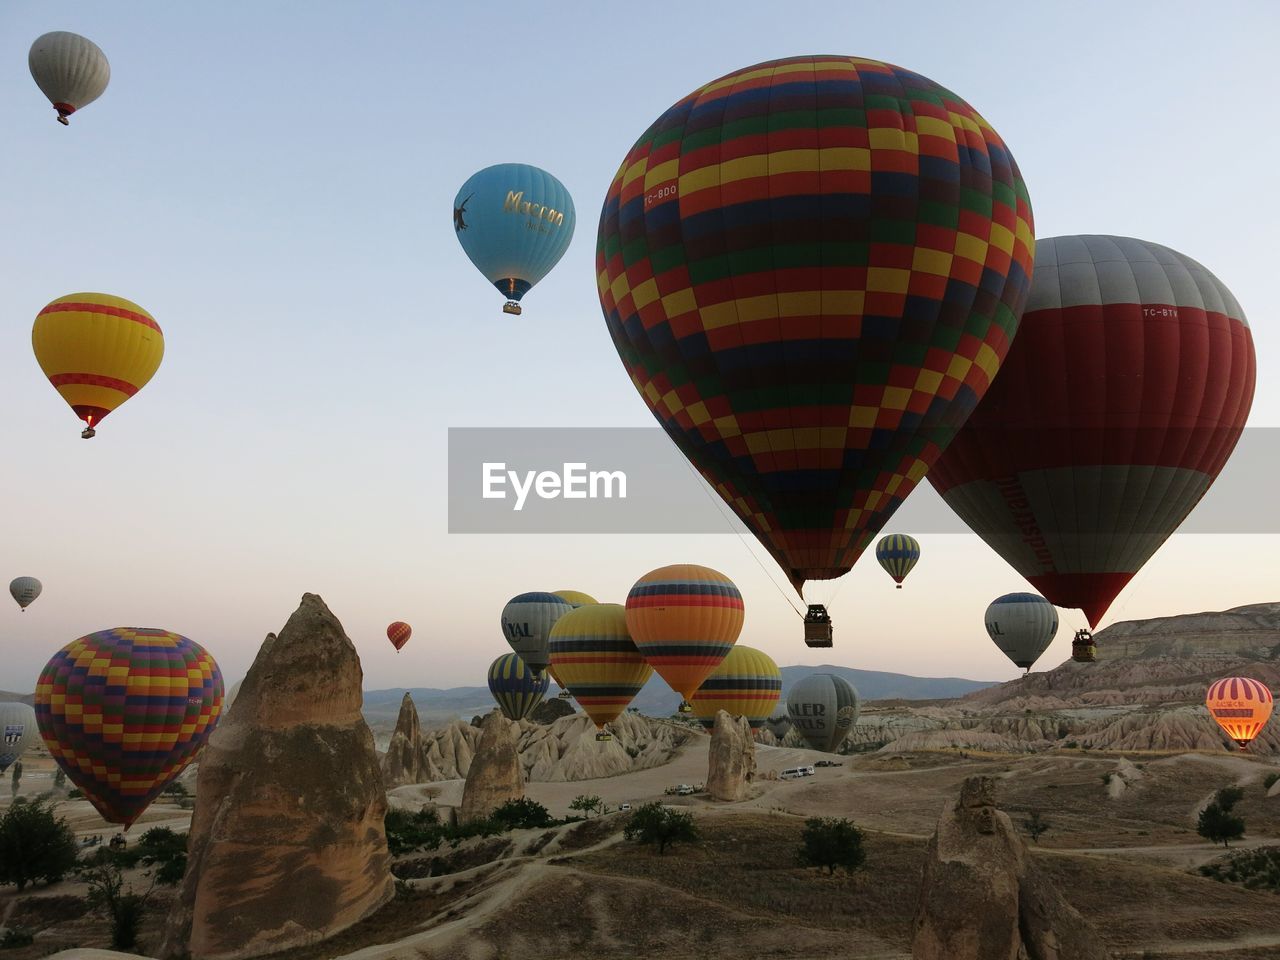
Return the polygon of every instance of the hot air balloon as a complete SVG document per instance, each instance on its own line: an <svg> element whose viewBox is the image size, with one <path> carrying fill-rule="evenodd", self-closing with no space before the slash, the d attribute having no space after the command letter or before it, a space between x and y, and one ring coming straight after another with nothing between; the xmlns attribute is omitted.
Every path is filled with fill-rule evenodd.
<svg viewBox="0 0 1280 960"><path fill-rule="evenodd" d="M670 437L784 569L798 591L807 580L837 578L847 571L931 465L983 394L1008 350L1029 287L1033 252L1032 212L1018 167L992 127L959 97L916 73L868 59L811 55L761 64L732 73L689 94L654 122L622 161L604 202L597 241L597 289L610 335L632 382Z"/></svg>
<svg viewBox="0 0 1280 960"><path fill-rule="evenodd" d="M58 121L64 125L70 125L67 117L100 97L105 90L110 78L110 66L102 50L87 38L69 32L55 31L39 36L29 50L29 67L32 77L58 113Z"/></svg>
<svg viewBox="0 0 1280 960"><path fill-rule="evenodd" d="M222 675L214 659L200 645L183 636L162 629L121 627L92 633L70 643L52 657L42 671L36 687L35 710L40 734L53 757L106 821L131 826L168 783L175 779L208 739L221 714L224 689Z"/></svg>
<svg viewBox="0 0 1280 960"><path fill-rule="evenodd" d="M570 604L573 608L598 602L595 598L583 592L571 590L554 591L555 595ZM570 699L571 695L566 686L555 672L554 667L549 665L547 669L552 679L560 689L558 699Z"/></svg>
<svg viewBox="0 0 1280 960"><path fill-rule="evenodd" d="M552 628L558 620L572 609L571 605L554 594L542 592L531 592L517 595L505 605L501 617L501 625L504 638L530 669L539 675L547 668L549 660L548 641Z"/></svg>
<svg viewBox="0 0 1280 960"><path fill-rule="evenodd" d="M920 555L920 545L913 537L901 534L890 534L881 538L876 547L876 558L880 565L895 581L897 589L901 589L902 582L918 562Z"/></svg>
<svg viewBox="0 0 1280 960"><path fill-rule="evenodd" d="M628 632L627 613L622 605L606 603L581 606L562 616L551 631L549 648L551 664L563 679L574 698L597 727L596 739L603 742L612 738L603 728L618 717L650 678L653 670L640 653Z"/></svg>
<svg viewBox="0 0 1280 960"><path fill-rule="evenodd" d="M77 293L58 298L39 311L32 330L32 342L36 357L47 378L86 426L81 436L87 439L95 436L95 425L145 386L159 367L164 351L163 334L153 317L137 304L122 298L100 293Z"/></svg>
<svg viewBox="0 0 1280 960"><path fill-rule="evenodd" d="M845 679L834 674L820 673L807 676L793 686L787 696L787 714L792 725L811 748L830 753L836 753L856 722L861 707L856 689Z"/></svg>
<svg viewBox="0 0 1280 960"><path fill-rule="evenodd" d="M387 628L387 637L397 651L401 650L411 637L412 633L412 629L410 625L404 622L397 621L390 624Z"/></svg>
<svg viewBox="0 0 1280 960"><path fill-rule="evenodd" d="M491 665L488 672L488 683L489 689L504 716L513 721L527 718L544 698L549 682L546 673L534 674L515 653L508 653L497 658Z"/></svg>
<svg viewBox="0 0 1280 960"><path fill-rule="evenodd" d="M503 312L520 315L520 298L555 266L569 246L576 222L572 198L563 184L548 172L526 164L506 163L488 167L471 176L459 191L454 201L453 220L455 233L464 250L478 270L507 298Z"/></svg>
<svg viewBox="0 0 1280 960"><path fill-rule="evenodd" d="M22 576L11 581L10 588L11 595L23 611L42 593L42 584L37 578Z"/></svg>
<svg viewBox="0 0 1280 960"><path fill-rule="evenodd" d="M0 772L4 771L12 764L21 758L26 747L36 730L36 718L32 707L22 702L0 702Z"/></svg>
<svg viewBox="0 0 1280 960"><path fill-rule="evenodd" d="M1016 340L992 388L927 476L946 502L985 541L1057 607L1082 608L1091 626L1097 626L1116 596L1198 503L1233 451L1251 408L1256 373L1254 346L1242 309L1224 285L1198 262L1158 244L1123 237L1069 236L1039 241L1031 297Z"/></svg>
<svg viewBox="0 0 1280 960"><path fill-rule="evenodd" d="M723 710L732 715L745 717L753 730L762 728L775 709L781 693L782 680L780 671L773 659L761 651L741 644L736 644L696 691L690 702L694 716L708 729L713 728L718 711Z"/></svg>
<svg viewBox="0 0 1280 960"><path fill-rule="evenodd" d="M1056 609L1043 597L1029 593L1011 593L997 598L987 608L984 619L987 632L999 648L1015 665L1028 671L1052 641L1058 628L1058 615Z"/></svg>
<svg viewBox="0 0 1280 960"><path fill-rule="evenodd" d="M651 571L640 578L630 590L626 603L626 618L629 631L642 655L675 692L682 695L681 712L691 712L690 702L698 688L726 656L736 641L743 625L744 607L740 592L728 577L710 568L691 564L676 564Z"/></svg>
<svg viewBox="0 0 1280 960"><path fill-rule="evenodd" d="M1244 750L1266 724L1273 710L1273 696L1267 686L1259 681L1242 677L1228 677L1211 684L1206 694L1206 705L1211 715L1223 730Z"/></svg>

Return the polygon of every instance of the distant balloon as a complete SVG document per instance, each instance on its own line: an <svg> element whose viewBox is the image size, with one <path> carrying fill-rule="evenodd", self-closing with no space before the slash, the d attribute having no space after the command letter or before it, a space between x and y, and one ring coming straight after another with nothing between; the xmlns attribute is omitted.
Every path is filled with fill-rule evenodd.
<svg viewBox="0 0 1280 960"><path fill-rule="evenodd" d="M933 463L986 391L1013 339L1030 285L1034 242L1028 191L1009 150L987 120L956 94L911 70L859 56L796 56L744 67L693 89L647 127L618 166L601 211L596 246L597 291L609 333L631 382L676 445L781 566L794 586L840 576L850 569Z"/></svg>
<svg viewBox="0 0 1280 960"><path fill-rule="evenodd" d="M46 377L86 426L81 436L89 438L95 434L95 425L146 385L159 367L164 353L163 334L153 317L137 304L122 298L100 293L79 293L57 298L40 311L31 330L34 353Z"/></svg>
<svg viewBox="0 0 1280 960"><path fill-rule="evenodd" d="M508 299L503 311L520 315L519 302L524 294L556 265L570 245L575 225L573 200L564 185L548 172L526 164L506 163L485 168L466 180L454 201L453 221L456 237L475 266Z"/></svg>
<svg viewBox="0 0 1280 960"><path fill-rule="evenodd" d="M387 628L387 637L397 651L401 650L411 637L412 633L412 629L410 625L404 622L397 621L390 624Z"/></svg>
<svg viewBox="0 0 1280 960"><path fill-rule="evenodd" d="M600 731L623 712L654 672L640 653L628 632L626 611L622 605L605 603L582 606L567 613L558 620L550 635L550 661L578 703Z"/></svg>
<svg viewBox="0 0 1280 960"><path fill-rule="evenodd" d="M536 674L546 670L549 661L548 641L552 628L558 620L572 609L571 605L554 594L543 592L530 592L516 596L505 605L501 617L502 632L509 645Z"/></svg>
<svg viewBox="0 0 1280 960"><path fill-rule="evenodd" d="M28 744L35 735L37 728L36 717L32 707L22 702L2 702L0 706L0 773L21 758Z"/></svg>
<svg viewBox="0 0 1280 960"><path fill-rule="evenodd" d="M856 723L860 710L859 698L855 688L846 679L833 674L821 673L807 676L793 686L787 696L787 714L793 729L797 730L811 748L830 753L836 753Z"/></svg>
<svg viewBox="0 0 1280 960"><path fill-rule="evenodd" d="M67 645L49 660L38 679L35 698L36 720L45 744L61 768L107 821L129 827L197 754L220 719L224 692L222 675L215 661L200 645L180 635L159 629L120 627L87 635Z"/></svg>
<svg viewBox="0 0 1280 960"><path fill-rule="evenodd" d="M36 39L29 51L29 67L32 77L58 113L57 121L68 126L67 117L100 97L105 90L110 78L110 68L106 56L98 46L86 38L70 32L58 31L44 34Z"/></svg>
<svg viewBox="0 0 1280 960"><path fill-rule="evenodd" d="M10 588L11 595L23 611L42 593L42 584L37 578L22 576L11 581Z"/></svg>
<svg viewBox="0 0 1280 960"><path fill-rule="evenodd" d="M626 603L626 618L630 633L641 653L673 690L683 697L681 712L690 712L689 704L700 685L723 660L738 638L745 617L742 595L730 579L716 570L692 564L677 564L652 570L639 579L629 592Z"/></svg>
<svg viewBox="0 0 1280 960"><path fill-rule="evenodd" d="M554 591L555 594L573 607L577 607L590 604L594 604L598 602L595 598L583 592L571 590Z"/></svg>
<svg viewBox="0 0 1280 960"><path fill-rule="evenodd" d="M542 701L548 688L548 678L546 674L534 674L515 653L508 653L497 658L491 665L488 672L488 683L489 689L504 716L513 721L527 718Z"/></svg>
<svg viewBox="0 0 1280 960"><path fill-rule="evenodd" d="M989 605L984 618L987 632L1002 652L1017 666L1028 670L1051 643L1058 629L1059 621L1056 609L1044 597L1029 593L1011 593L998 598Z"/></svg>
<svg viewBox="0 0 1280 960"><path fill-rule="evenodd" d="M1223 730L1244 750L1258 735L1266 724L1273 711L1273 695L1266 685L1254 679L1241 677L1228 677L1211 684L1206 694L1206 705L1211 715Z"/></svg>
<svg viewBox="0 0 1280 960"><path fill-rule="evenodd" d="M930 482L962 520L1055 606L1081 609L1095 628L1119 593L1197 505L1230 457L1249 416L1256 379L1255 350L1244 311L1226 286L1197 261L1159 244L1117 236L1068 236L1043 239L1036 244L1035 271L1026 311L1008 355L989 391L927 475Z"/></svg>
<svg viewBox="0 0 1280 960"><path fill-rule="evenodd" d="M903 581L915 566L920 556L920 545L913 537L901 534L890 534L881 538L876 547L876 558L883 569L888 572L900 590Z"/></svg>
<svg viewBox="0 0 1280 960"><path fill-rule="evenodd" d="M737 643L696 691L690 702L694 714L706 729L712 729L718 711L723 710L732 715L745 717L752 729L761 729L776 708L781 692L782 682L781 673L774 660L762 651Z"/></svg>

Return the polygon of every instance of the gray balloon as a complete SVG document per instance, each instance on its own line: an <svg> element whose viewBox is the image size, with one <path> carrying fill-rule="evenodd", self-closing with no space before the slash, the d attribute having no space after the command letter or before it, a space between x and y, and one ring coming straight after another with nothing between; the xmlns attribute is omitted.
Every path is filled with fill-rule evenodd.
<svg viewBox="0 0 1280 960"><path fill-rule="evenodd" d="M787 714L792 726L811 748L834 754L853 728L859 714L860 702L856 689L844 677L823 673L807 676L793 686L787 696Z"/></svg>
<svg viewBox="0 0 1280 960"><path fill-rule="evenodd" d="M37 734L36 718L33 708L25 703L15 702L2 702L0 706L0 773L21 757L28 744Z"/></svg>
<svg viewBox="0 0 1280 960"><path fill-rule="evenodd" d="M23 610L39 597L42 591L42 585L40 581L33 577L22 576L14 579L10 585L11 595Z"/></svg>
<svg viewBox="0 0 1280 960"><path fill-rule="evenodd" d="M1057 610L1044 597L1029 593L1014 593L999 597L988 606L984 619L988 634L1004 654L1017 666L1028 670L1052 642L1059 625Z"/></svg>

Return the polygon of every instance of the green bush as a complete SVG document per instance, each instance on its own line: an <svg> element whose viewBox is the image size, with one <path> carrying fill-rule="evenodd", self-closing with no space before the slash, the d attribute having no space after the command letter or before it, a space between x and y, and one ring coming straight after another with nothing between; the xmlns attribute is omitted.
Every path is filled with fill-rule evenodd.
<svg viewBox="0 0 1280 960"><path fill-rule="evenodd" d="M0 949L12 949L31 945L34 941L34 934L24 928L18 927L11 927L6 929L4 933L0 938Z"/></svg>
<svg viewBox="0 0 1280 960"><path fill-rule="evenodd" d="M181 882L185 873L187 862L187 836L176 832L166 827L153 827L145 832L138 841L135 850L143 864L155 867L154 877L157 883L171 886Z"/></svg>
<svg viewBox="0 0 1280 960"><path fill-rule="evenodd" d="M829 875L834 874L837 868L842 868L851 873L865 862L862 833L851 820L837 818L809 818L806 822L797 856L798 862L804 867L826 868Z"/></svg>
<svg viewBox="0 0 1280 960"><path fill-rule="evenodd" d="M111 945L114 950L130 950L137 945L137 938L150 892L140 894L125 888L120 866L114 864L96 866L82 872L81 877L89 886L88 900L92 905L103 908L108 915L112 934Z"/></svg>
<svg viewBox="0 0 1280 960"><path fill-rule="evenodd" d="M0 883L16 885L19 893L30 883L40 880L50 883L58 882L75 867L78 859L78 844L66 819L54 816L52 798L41 797L34 799L16 798L0 819Z"/></svg>
<svg viewBox="0 0 1280 960"><path fill-rule="evenodd" d="M402 810L392 809L387 812L384 824L389 850L393 855L397 855L420 849L435 849L444 838L445 828L440 822L437 811L427 808L414 813Z"/></svg>
<svg viewBox="0 0 1280 960"><path fill-rule="evenodd" d="M660 855L664 853L667 846L680 842L693 842L700 838L691 813L675 810L657 802L650 802L643 805L633 812L624 830L624 838L629 841L636 841L642 844L656 844Z"/></svg>
<svg viewBox="0 0 1280 960"><path fill-rule="evenodd" d="M556 821L550 815L546 807L527 797L505 802L492 813L490 819L503 830L535 828L543 828L555 825Z"/></svg>
<svg viewBox="0 0 1280 960"><path fill-rule="evenodd" d="M1263 847L1250 850L1240 850L1227 855L1212 863L1201 866L1198 871L1201 875L1220 881L1240 884L1249 889L1280 892L1280 847Z"/></svg>

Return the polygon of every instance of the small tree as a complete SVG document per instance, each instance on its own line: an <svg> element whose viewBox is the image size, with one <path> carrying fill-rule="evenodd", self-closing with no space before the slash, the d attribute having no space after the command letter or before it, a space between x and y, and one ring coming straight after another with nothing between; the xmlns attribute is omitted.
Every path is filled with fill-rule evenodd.
<svg viewBox="0 0 1280 960"><path fill-rule="evenodd" d="M155 868L154 874L155 881L163 885L176 885L184 878L187 862L187 836L176 832L166 827L153 827L145 832L140 838L136 849L143 864Z"/></svg>
<svg viewBox="0 0 1280 960"><path fill-rule="evenodd" d="M847 819L827 818L811 818L806 821L801 844L797 852L797 859L800 864L807 867L826 868L831 876L839 866L851 873L865 862L862 833L853 822Z"/></svg>
<svg viewBox="0 0 1280 960"><path fill-rule="evenodd" d="M150 888L142 895L124 887L123 876L119 866L113 864L97 866L81 872L81 876L89 886L88 900L92 905L104 908L109 917L112 934L111 947L126 951L135 947L146 904L151 892Z"/></svg>
<svg viewBox="0 0 1280 960"><path fill-rule="evenodd" d="M74 834L64 818L54 817L52 798L41 797L33 800L16 798L0 819L0 883L15 884L20 892L30 883L40 880L50 883L57 882L73 869L77 861L78 849Z"/></svg>
<svg viewBox="0 0 1280 960"><path fill-rule="evenodd" d="M1198 819L1197 832L1203 837L1215 843L1221 841L1225 848L1229 848L1229 840L1241 838L1245 832L1245 823L1243 819L1232 814L1232 810L1237 802L1243 798L1243 789L1236 787L1222 789L1217 792L1214 799L1201 812Z"/></svg>
<svg viewBox="0 0 1280 960"><path fill-rule="evenodd" d="M528 797L507 801L494 810L490 819L504 829L531 828L540 828L552 826L555 822L546 807Z"/></svg>
<svg viewBox="0 0 1280 960"><path fill-rule="evenodd" d="M18 793L23 770L22 762L19 760L12 765L12 777L11 796L16 798Z"/></svg>
<svg viewBox="0 0 1280 960"><path fill-rule="evenodd" d="M625 839L643 844L657 844L661 856L667 846L680 842L693 842L700 838L691 813L670 809L657 802L652 802L643 805L633 812L624 830Z"/></svg>
<svg viewBox="0 0 1280 960"><path fill-rule="evenodd" d="M1041 816L1041 812L1037 809L1033 809L1030 813L1027 819L1023 821L1023 826L1027 833L1037 845L1040 836L1046 832L1051 828L1051 824Z"/></svg>
<svg viewBox="0 0 1280 960"><path fill-rule="evenodd" d="M570 809L583 812L589 820L591 812L603 813L604 804L601 798L595 795L579 795L570 803Z"/></svg>

